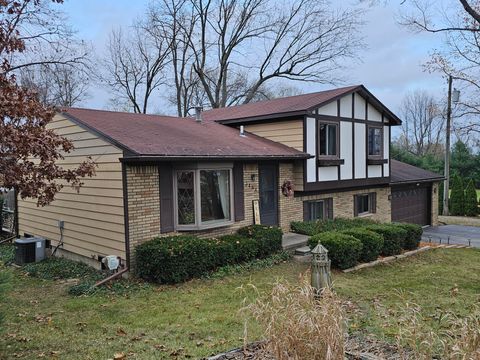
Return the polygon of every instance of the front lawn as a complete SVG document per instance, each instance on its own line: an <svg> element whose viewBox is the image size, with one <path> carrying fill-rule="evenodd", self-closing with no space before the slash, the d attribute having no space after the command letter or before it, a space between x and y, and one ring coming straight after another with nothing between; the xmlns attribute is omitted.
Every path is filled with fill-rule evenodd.
<svg viewBox="0 0 480 360"><path fill-rule="evenodd" d="M105 293L87 297L73 297L65 293L68 284L60 281L42 280L23 275L19 270L6 270L13 273L12 289L0 306L6 314L3 332L0 336L0 358L36 358L40 356L67 359L112 359L115 353L124 353L129 359L198 358L240 346L244 335L243 321L238 312L247 293L252 296L252 291L241 291L250 283L255 284L261 293L269 289L272 282L280 276L292 282L297 281L298 275L307 269L307 265L290 262L263 269L212 280L195 280L179 286L139 287L120 296ZM480 251L471 249L437 249L403 260L354 273L334 273L334 287L341 297L352 302L349 312L350 331L372 333L390 340L396 334L395 313L404 301L416 302L432 314L440 309L465 314L470 305L477 302L480 291ZM260 330L250 323L248 330L249 340L259 339ZM435 321L432 315L432 327Z"/></svg>

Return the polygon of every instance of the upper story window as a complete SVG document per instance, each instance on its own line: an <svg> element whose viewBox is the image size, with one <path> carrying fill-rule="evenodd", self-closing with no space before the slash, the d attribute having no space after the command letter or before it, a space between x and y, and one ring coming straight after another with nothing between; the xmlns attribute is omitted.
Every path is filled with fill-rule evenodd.
<svg viewBox="0 0 480 360"><path fill-rule="evenodd" d="M368 126L368 155L371 156L375 156L380 157L384 154L382 154L383 146L383 132L381 127Z"/></svg>
<svg viewBox="0 0 480 360"><path fill-rule="evenodd" d="M229 168L222 168L220 169L182 169L175 172L175 184L176 189L175 193L176 201L175 218L178 230L192 230L226 225L232 222L232 184L231 180L233 171Z"/></svg>
<svg viewBox="0 0 480 360"><path fill-rule="evenodd" d="M338 123L332 123L320 122L318 126L318 132L319 130L318 139L318 156L322 157L339 158L339 127Z"/></svg>

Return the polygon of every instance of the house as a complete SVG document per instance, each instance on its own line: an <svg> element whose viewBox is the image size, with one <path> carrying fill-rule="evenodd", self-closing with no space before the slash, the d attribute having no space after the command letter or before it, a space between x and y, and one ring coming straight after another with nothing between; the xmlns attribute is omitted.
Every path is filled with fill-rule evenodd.
<svg viewBox="0 0 480 360"><path fill-rule="evenodd" d="M57 114L49 126L74 142L75 150L61 162L66 166L73 166L89 156L98 164L96 176L85 179L80 192L65 186L53 203L43 208L36 207L34 200L19 200L18 207L19 234L44 236L54 245L62 242L59 252L65 256L78 257L96 266L105 255L119 255L129 263L135 246L156 236L183 232L206 236L215 236L232 232L240 227L257 222L277 226L288 232L291 221L339 217L368 217L381 221L409 221L424 225L437 223L438 175L391 160L389 150L392 126L400 125L402 121L363 86L359 85L203 112L197 119L68 108ZM59 221L63 221L64 228L60 230Z"/></svg>

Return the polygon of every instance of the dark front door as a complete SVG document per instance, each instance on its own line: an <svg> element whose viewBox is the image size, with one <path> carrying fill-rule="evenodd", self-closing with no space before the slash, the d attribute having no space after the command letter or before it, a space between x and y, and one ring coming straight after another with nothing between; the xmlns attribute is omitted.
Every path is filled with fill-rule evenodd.
<svg viewBox="0 0 480 360"><path fill-rule="evenodd" d="M412 223L420 225L426 225L430 224L430 217L431 213L430 211L431 187L404 186L398 187L392 188L392 195L391 208L392 221Z"/></svg>
<svg viewBox="0 0 480 360"><path fill-rule="evenodd" d="M261 164L259 167L259 182L260 212L260 216L261 224L278 226L278 201L277 168L276 164Z"/></svg>

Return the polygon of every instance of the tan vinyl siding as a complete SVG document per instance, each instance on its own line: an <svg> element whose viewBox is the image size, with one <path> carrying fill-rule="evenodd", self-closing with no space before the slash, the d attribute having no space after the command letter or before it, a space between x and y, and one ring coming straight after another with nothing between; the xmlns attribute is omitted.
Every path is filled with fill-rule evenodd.
<svg viewBox="0 0 480 360"><path fill-rule="evenodd" d="M257 124L249 125L245 125L245 130L252 133L283 144L289 146L303 152L303 120L299 119L295 120L281 121Z"/></svg>
<svg viewBox="0 0 480 360"><path fill-rule="evenodd" d="M42 208L37 207L35 199L19 200L19 226L20 234L26 233L44 237L52 241L52 245L56 245L60 237L60 233L57 225L59 220L63 220L65 224L64 237L64 250L90 258L95 258L99 255L107 255L114 254L125 258L125 247L123 194L121 165L119 160L123 155L121 150L62 116L57 115L49 126L58 133L72 140L76 149L59 162L64 168L73 168L90 156L98 164L95 177L84 179L84 183L79 192L67 185L56 197L50 205Z"/></svg>
<svg viewBox="0 0 480 360"><path fill-rule="evenodd" d="M294 187L295 191L303 191L304 189L303 183L304 183L303 173L304 165L303 167L303 162L298 161L294 163L293 170L293 177Z"/></svg>

